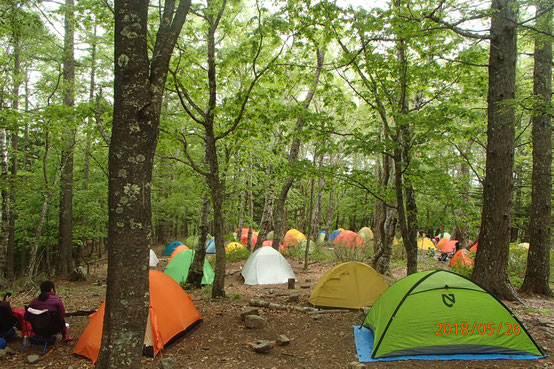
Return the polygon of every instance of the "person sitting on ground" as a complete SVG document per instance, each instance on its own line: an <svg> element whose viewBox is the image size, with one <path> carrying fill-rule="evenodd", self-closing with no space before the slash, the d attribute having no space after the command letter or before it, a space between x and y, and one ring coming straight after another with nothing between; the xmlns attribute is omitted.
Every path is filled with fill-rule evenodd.
<svg viewBox="0 0 554 369"><path fill-rule="evenodd" d="M65 309L62 301L60 297L56 295L55 286L53 282L48 280L42 282L40 286L41 292L39 296L31 301L29 305L29 308L40 310L57 311L60 318L59 325L60 330L62 335L62 341L68 341L73 338L67 335L67 329L65 321Z"/></svg>

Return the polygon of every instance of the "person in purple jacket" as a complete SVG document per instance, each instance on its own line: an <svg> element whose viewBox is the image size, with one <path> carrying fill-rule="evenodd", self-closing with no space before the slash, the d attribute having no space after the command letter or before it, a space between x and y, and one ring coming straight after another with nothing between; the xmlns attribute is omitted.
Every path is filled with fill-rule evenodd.
<svg viewBox="0 0 554 369"><path fill-rule="evenodd" d="M41 292L39 296L35 298L30 302L29 307L35 309L40 310L57 311L59 315L60 319L60 328L62 335L62 341L68 341L73 338L67 335L67 329L65 321L65 309L62 301L60 297L56 295L55 286L53 282L46 280L41 283L40 288Z"/></svg>

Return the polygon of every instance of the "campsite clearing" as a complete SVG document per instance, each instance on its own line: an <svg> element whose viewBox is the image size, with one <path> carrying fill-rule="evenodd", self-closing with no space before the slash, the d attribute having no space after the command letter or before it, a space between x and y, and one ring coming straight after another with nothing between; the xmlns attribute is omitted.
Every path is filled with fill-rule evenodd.
<svg viewBox="0 0 554 369"><path fill-rule="evenodd" d="M311 314L299 311L258 308L261 316L267 319L267 323L262 329L247 329L241 319L241 311L248 306L252 297L284 305L311 307L308 299L319 278L334 265L329 262L310 262L308 271L304 273L301 259L288 259L299 281L297 289L287 290L287 284L247 286L243 283L240 272L244 262L228 263L226 282L227 299L211 300L209 287L199 290L187 290L204 321L200 326L163 350L163 357L176 357L178 368L206 369L211 368L317 368L330 369L347 368L351 362L357 361L352 326L361 324L365 316L357 309L345 313ZM552 335L554 331L554 301L541 298L529 298L524 300L526 305L507 303L508 307L517 315L549 357L545 359L520 361L513 360L467 361L432 361L382 362L365 365L369 368L440 368L444 369L465 368L547 368L554 367ZM42 358L38 365L32 366L24 362L26 356L38 351L37 346L3 360L0 366L8 368L44 367L65 368L91 368L91 361L71 354L89 319L87 316L70 316L67 320L70 325L70 333L75 339L71 342L62 344L53 352ZM88 281L79 282L57 281L58 290L69 312L94 310L102 303L105 291L106 265L101 265L91 273ZM248 344L261 340L275 341L282 333L292 340L288 346L274 346L268 354L255 353ZM13 306L23 306L36 291L30 291L27 295L21 294L14 296ZM161 355L154 359L144 356L143 368L160 368ZM404 267L394 267L392 278L386 277L389 284L405 275ZM167 264L167 257L163 257L156 269L163 270ZM421 262L421 267L429 269L430 265ZM14 348L19 350L21 341L17 341ZM311 288L299 288L301 284Z"/></svg>

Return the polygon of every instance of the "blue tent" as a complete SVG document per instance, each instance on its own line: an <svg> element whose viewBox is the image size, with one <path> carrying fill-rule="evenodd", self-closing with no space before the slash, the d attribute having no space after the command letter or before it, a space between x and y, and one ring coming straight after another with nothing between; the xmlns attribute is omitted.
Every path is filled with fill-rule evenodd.
<svg viewBox="0 0 554 369"><path fill-rule="evenodd" d="M171 253L179 246L184 244L178 241L174 241L167 246L162 254L162 255L167 256L171 255Z"/></svg>
<svg viewBox="0 0 554 369"><path fill-rule="evenodd" d="M333 241L342 231L340 230L336 230L332 232L329 236L329 241Z"/></svg>
<svg viewBox="0 0 554 369"><path fill-rule="evenodd" d="M211 238L206 244L206 253L209 254L214 254L216 253L215 244L215 238Z"/></svg>

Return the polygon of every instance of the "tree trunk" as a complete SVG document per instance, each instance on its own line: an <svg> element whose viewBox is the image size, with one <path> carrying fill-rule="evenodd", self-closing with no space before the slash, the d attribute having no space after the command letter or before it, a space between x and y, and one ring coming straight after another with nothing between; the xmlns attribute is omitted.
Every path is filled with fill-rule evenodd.
<svg viewBox="0 0 554 369"><path fill-rule="evenodd" d="M291 176L287 178L281 189L277 203L274 221L275 225L274 230L274 237L272 245L274 249L278 250L280 241L284 234L284 220L283 222L286 201L289 191L294 181L294 177ZM303 109L307 111L316 91L323 65L325 52L319 48L317 51L317 65L312 84L303 103ZM301 142L300 136L294 139L290 149L288 161L289 167L291 167L297 162L299 154ZM301 116L297 121L295 128L295 134L299 135L303 132L304 120Z"/></svg>
<svg viewBox="0 0 554 369"><path fill-rule="evenodd" d="M537 99L537 106L532 118L533 167L532 172L532 193L529 231L530 237L530 244L525 277L519 292L543 294L549 296L554 295L549 285L550 279L550 260L551 242L550 238L551 226L551 186L552 176L551 172L552 154L551 136L552 132L551 117L547 110L551 103L552 93L552 39L547 36L537 34L535 41L534 60L534 94ZM547 34L551 33L552 8L549 1L539 1L536 13L546 13L538 18L536 27Z"/></svg>
<svg viewBox="0 0 554 369"><path fill-rule="evenodd" d="M177 6L172 0L165 1L152 53L153 59L149 60L148 33L148 0L115 0L114 93L114 110L112 134L109 150L108 247L108 282L106 294L106 314L104 318L102 343L98 361L96 365L97 369L120 368L141 368L142 351L148 310L149 272L148 264L151 239L151 195L153 160L158 138L161 108L171 54L190 8L190 0L180 1Z"/></svg>
<svg viewBox="0 0 554 369"><path fill-rule="evenodd" d="M260 222L258 237L254 249L261 247L269 231L272 218L273 208L274 192L273 179L272 175L273 171L271 167L268 170L268 176L270 180L267 184L267 189L264 201L264 205Z"/></svg>
<svg viewBox="0 0 554 369"><path fill-rule="evenodd" d="M86 194L88 190L88 186L90 167L90 157L92 142L92 132L91 128L92 124L92 118L87 118L87 124L84 162L83 177L83 190ZM89 92L89 102L91 106L94 101L95 91L96 60L97 39L96 41L97 28L95 24L93 27L93 31L91 47L91 64ZM79 245L79 257L81 265L85 263L84 249L88 241L87 238L88 224L87 215L84 211L81 219L83 231L81 239L81 245Z"/></svg>
<svg viewBox="0 0 554 369"><path fill-rule="evenodd" d="M1 191L2 203L2 207L1 211L2 217L2 235L0 239L0 262L1 272L0 279L5 276L6 277L10 276L9 273L3 274L9 270L7 270L8 258L7 254L9 215L9 191L3 186ZM9 181L9 170L7 146L7 134L5 128L0 128L0 166L2 182L7 184ZM0 109L2 104L0 100Z"/></svg>
<svg viewBox="0 0 554 369"><path fill-rule="evenodd" d="M191 284L195 288L202 288L203 269L205 261L209 216L211 205L210 199L207 193L204 193L202 197L201 215L200 224L200 235L198 244L194 246L196 250L194 257L187 279L187 283ZM190 247L194 245L186 245Z"/></svg>
<svg viewBox="0 0 554 369"><path fill-rule="evenodd" d="M73 152L75 144L74 114L73 111L75 103L74 95L75 75L74 44L74 0L65 0L65 11L64 22L65 26L64 43L63 82L63 102L66 109L70 112L66 119L68 123L63 134L63 147L61 156L63 164L63 169L61 181L59 235L58 273L64 275L68 274L72 271L73 223L73 209L72 205L73 193Z"/></svg>
<svg viewBox="0 0 554 369"><path fill-rule="evenodd" d="M484 180L482 217L479 244L472 279L481 284L499 298L509 300L517 299L516 293L508 278L507 270L510 238L512 194L512 178L514 159L515 117L512 99L515 99L515 86L517 43L517 3L513 0L493 0L492 5L492 15L490 33L491 38L489 64L488 119L486 161L486 175Z"/></svg>
<svg viewBox="0 0 554 369"><path fill-rule="evenodd" d="M239 194L238 204L239 216L237 225L236 240L238 242L242 242L241 238L242 236L242 230L244 222L245 206L246 199L244 190L241 190ZM242 181L238 181L239 183Z"/></svg>
<svg viewBox="0 0 554 369"><path fill-rule="evenodd" d="M375 212L373 224L374 240L374 255L372 263L377 272L381 274L389 274L393 248L392 244L396 228L397 219L394 215L394 211L388 209L387 204L380 199L376 199L375 206ZM391 158L383 152L382 157L382 166L380 162L377 163L377 177L379 181L379 187L385 190L389 187L391 168Z"/></svg>

